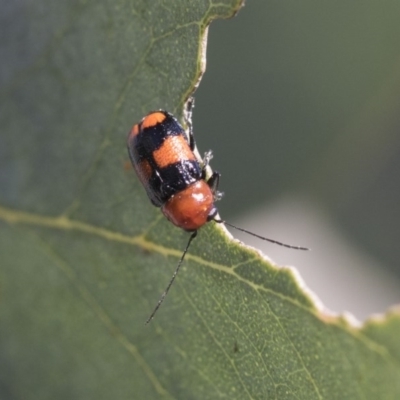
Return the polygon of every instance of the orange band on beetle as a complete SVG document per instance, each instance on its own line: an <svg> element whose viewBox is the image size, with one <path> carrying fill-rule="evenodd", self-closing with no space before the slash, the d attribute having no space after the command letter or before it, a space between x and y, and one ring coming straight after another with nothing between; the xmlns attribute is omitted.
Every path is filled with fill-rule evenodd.
<svg viewBox="0 0 400 400"><path fill-rule="evenodd" d="M144 160L139 163L138 168L141 172L146 181L146 182L151 178L153 170L150 164L147 160Z"/></svg>
<svg viewBox="0 0 400 400"><path fill-rule="evenodd" d="M130 133L129 132L129 137L133 137L137 136L140 131L139 129L139 125L137 124L135 124L132 129Z"/></svg>
<svg viewBox="0 0 400 400"><path fill-rule="evenodd" d="M155 126L158 124L163 122L166 118L165 114L164 114L161 112L153 112L145 117L142 122L141 124L141 128L143 129Z"/></svg>
<svg viewBox="0 0 400 400"><path fill-rule="evenodd" d="M134 168L142 184L146 187L147 187L153 171L151 166L147 160L143 160L138 164L134 164Z"/></svg>
<svg viewBox="0 0 400 400"><path fill-rule="evenodd" d="M195 156L183 135L177 136L170 136L165 139L161 147L153 152L153 156L156 163L159 168L163 168L175 163L186 160L196 160Z"/></svg>

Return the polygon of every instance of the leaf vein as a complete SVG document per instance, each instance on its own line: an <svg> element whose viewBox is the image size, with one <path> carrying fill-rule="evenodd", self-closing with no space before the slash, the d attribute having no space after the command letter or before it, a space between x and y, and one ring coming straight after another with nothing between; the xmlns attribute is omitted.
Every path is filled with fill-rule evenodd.
<svg viewBox="0 0 400 400"><path fill-rule="evenodd" d="M104 238L104 239L121 243L137 246L145 250L152 251L167 256L181 257L181 251L164 247L146 239L143 234L135 236L131 236L76 220L70 219L63 215L57 216L46 216L4 207L0 205L0 219L12 225L16 224L46 227L52 229L68 231L76 231ZM298 301L281 293L272 290L266 287L247 280L239 275L228 266L212 262L191 254L187 254L187 258L202 265L218 270L233 276L240 281L245 283L251 287L256 291L261 291L272 294L296 306L327 324L324 314L320 316L317 311L299 303ZM351 327L344 329L343 324L343 319L339 317L337 318L330 318L328 323L336 326L337 328L345 331L359 340L368 348L378 354L384 359L393 364L398 365L398 363L389 353L386 348L367 337L358 329Z"/></svg>

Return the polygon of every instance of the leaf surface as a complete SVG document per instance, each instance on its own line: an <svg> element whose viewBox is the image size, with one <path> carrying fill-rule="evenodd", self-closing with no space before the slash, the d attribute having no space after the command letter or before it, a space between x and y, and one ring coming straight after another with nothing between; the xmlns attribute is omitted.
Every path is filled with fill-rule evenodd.
<svg viewBox="0 0 400 400"><path fill-rule="evenodd" d="M170 225L150 203L133 172L123 168L128 159L125 141L130 127L151 109L165 108L178 115L202 72L202 46L206 25L214 18L232 16L240 6L240 1L193 2L45 1L2 3L2 30L6 33L0 49L4 63L1 70L0 203L1 304L0 309L0 398L19 399L159 399L397 399L400 395L400 320L397 312L357 330L344 320L323 315L300 286L291 270L274 266L255 251L233 242L220 227L211 224L199 231L178 278L155 320L149 326L143 326L173 271L189 236Z"/></svg>

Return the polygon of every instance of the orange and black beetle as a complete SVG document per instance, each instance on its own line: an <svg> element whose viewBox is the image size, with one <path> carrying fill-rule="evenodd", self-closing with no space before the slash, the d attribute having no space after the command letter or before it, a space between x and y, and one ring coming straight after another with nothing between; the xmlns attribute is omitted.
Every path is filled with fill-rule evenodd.
<svg viewBox="0 0 400 400"><path fill-rule="evenodd" d="M211 220L224 224L264 240L294 249L309 250L303 247L288 245L256 234L217 218L218 211L214 203L221 198L222 194L218 190L220 174L217 172L207 173L208 164L212 156L211 152L206 152L203 161L195 156L195 143L192 130L191 119L191 113L193 105L193 98L187 102L186 121L189 128L187 133L174 116L166 111L160 110L151 112L142 119L139 123L134 125L128 136L127 144L131 162L153 205L160 207L164 215L175 225L191 233L189 240L173 275L167 287L146 323L150 322L159 308L168 292L177 274L192 241L196 237L198 229Z"/></svg>

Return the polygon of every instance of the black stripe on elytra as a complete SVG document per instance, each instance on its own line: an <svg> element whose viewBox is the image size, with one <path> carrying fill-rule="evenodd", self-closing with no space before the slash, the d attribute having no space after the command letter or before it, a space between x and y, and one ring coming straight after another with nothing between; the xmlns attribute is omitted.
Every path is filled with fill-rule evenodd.
<svg viewBox="0 0 400 400"><path fill-rule="evenodd" d="M139 134L133 137L131 142L128 147L132 157L139 161L143 159L149 160L152 156L153 152L161 147L166 138L172 136L178 136L182 135L187 142L185 132L182 127L174 117L166 112L162 112L166 117L162 122L150 127L140 130Z"/></svg>
<svg viewBox="0 0 400 400"><path fill-rule="evenodd" d="M201 167L197 161L189 160L184 160L179 162L169 165L167 167L155 169L148 183L147 192L150 199L154 205L161 206L173 196L186 188L191 184L201 180Z"/></svg>

